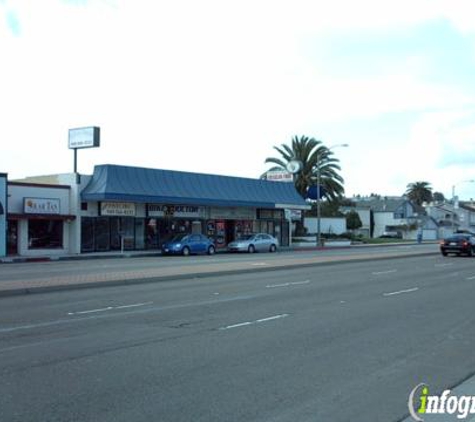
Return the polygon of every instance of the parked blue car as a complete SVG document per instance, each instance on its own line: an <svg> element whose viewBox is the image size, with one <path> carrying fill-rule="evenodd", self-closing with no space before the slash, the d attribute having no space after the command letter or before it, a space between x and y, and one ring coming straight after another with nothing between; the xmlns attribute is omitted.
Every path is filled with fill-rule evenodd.
<svg viewBox="0 0 475 422"><path fill-rule="evenodd" d="M162 245L162 254L180 254L186 256L193 254L206 254L213 255L216 250L215 245L206 236L199 234L180 234L171 239L170 241L166 242Z"/></svg>

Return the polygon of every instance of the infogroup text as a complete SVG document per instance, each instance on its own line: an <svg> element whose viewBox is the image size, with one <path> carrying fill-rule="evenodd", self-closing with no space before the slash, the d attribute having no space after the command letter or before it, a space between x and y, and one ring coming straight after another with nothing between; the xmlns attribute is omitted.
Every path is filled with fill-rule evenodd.
<svg viewBox="0 0 475 422"><path fill-rule="evenodd" d="M419 422L424 421L424 415L429 414L443 414L456 415L457 419L461 420L465 419L470 415L475 414L475 396L459 396L451 395L451 389L444 390L440 396L429 394L429 388L427 384L421 383L416 386L410 393L408 404L410 415L414 420Z"/></svg>

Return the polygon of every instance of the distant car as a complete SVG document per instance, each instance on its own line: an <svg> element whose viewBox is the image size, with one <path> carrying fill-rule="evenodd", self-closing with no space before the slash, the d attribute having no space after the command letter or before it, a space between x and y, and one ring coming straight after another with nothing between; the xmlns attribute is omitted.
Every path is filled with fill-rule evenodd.
<svg viewBox="0 0 475 422"><path fill-rule="evenodd" d="M170 241L166 242L162 245L162 254L180 254L186 256L193 254L207 254L212 255L216 252L215 244L205 236L200 234L180 234L171 239Z"/></svg>
<svg viewBox="0 0 475 422"><path fill-rule="evenodd" d="M451 253L458 255L466 254L468 256L472 256L475 252L475 238L469 234L463 233L456 233L446 238L440 242L440 250L443 256L447 256L450 252Z"/></svg>
<svg viewBox="0 0 475 422"><path fill-rule="evenodd" d="M400 239L402 238L402 234L400 232L396 231L384 231L382 235L378 237L383 238L393 238Z"/></svg>
<svg viewBox="0 0 475 422"><path fill-rule="evenodd" d="M246 252L253 253L258 251L262 251L275 252L279 246L278 240L274 237L268 234L264 233L258 233L256 234L246 235L242 236L236 240L228 244L228 251L233 252Z"/></svg>

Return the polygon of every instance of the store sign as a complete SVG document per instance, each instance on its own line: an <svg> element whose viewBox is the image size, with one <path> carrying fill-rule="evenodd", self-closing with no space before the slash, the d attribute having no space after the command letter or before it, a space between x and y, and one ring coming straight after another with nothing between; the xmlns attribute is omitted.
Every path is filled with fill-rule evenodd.
<svg viewBox="0 0 475 422"><path fill-rule="evenodd" d="M24 198L24 214L40 214L53 215L60 214L60 199L42 198Z"/></svg>
<svg viewBox="0 0 475 422"><path fill-rule="evenodd" d="M252 208L227 207L223 208L210 208L210 219L225 219L246 220L252 220L256 219L256 210Z"/></svg>
<svg viewBox="0 0 475 422"><path fill-rule="evenodd" d="M136 214L136 208L134 203L130 203L108 202L101 202L101 216L130 216L134 217Z"/></svg>
<svg viewBox="0 0 475 422"><path fill-rule="evenodd" d="M266 173L266 179L269 181L289 182L293 182L293 174L292 174L287 171L281 170L271 170Z"/></svg>
<svg viewBox="0 0 475 422"><path fill-rule="evenodd" d="M70 149L79 149L86 148L99 147L100 143L100 127L85 127L83 128L77 128L69 130L69 141L68 145Z"/></svg>
<svg viewBox="0 0 475 422"><path fill-rule="evenodd" d="M148 217L166 217L189 218L199 218L203 216L203 208L197 206L181 205L170 205L152 204L148 204Z"/></svg>
<svg viewBox="0 0 475 422"><path fill-rule="evenodd" d="M0 257L6 256L6 236L7 228L6 224L7 224L6 220L7 216L7 174L0 174Z"/></svg>

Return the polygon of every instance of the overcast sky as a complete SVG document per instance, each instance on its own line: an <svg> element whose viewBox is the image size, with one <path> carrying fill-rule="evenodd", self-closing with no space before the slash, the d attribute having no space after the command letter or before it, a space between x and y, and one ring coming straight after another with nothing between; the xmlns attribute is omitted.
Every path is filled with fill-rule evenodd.
<svg viewBox="0 0 475 422"><path fill-rule="evenodd" d="M101 148L78 151L78 171L91 174L95 164L119 164L250 177L258 177L267 167L264 158L275 155L272 146L289 142L294 135L315 137L328 146L346 143L350 146L333 150L341 163L347 194L402 195L408 183L421 180L431 182L435 190L450 196L453 184L462 199L475 198L475 184L463 182L475 178L475 2L471 0L306 0L198 0L62 0L0 0L0 172L9 172L9 179L73 171L73 152L67 148L68 128L97 125L101 127Z"/></svg>

